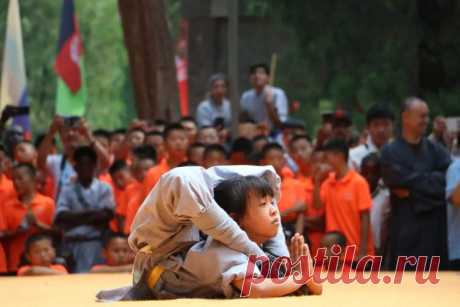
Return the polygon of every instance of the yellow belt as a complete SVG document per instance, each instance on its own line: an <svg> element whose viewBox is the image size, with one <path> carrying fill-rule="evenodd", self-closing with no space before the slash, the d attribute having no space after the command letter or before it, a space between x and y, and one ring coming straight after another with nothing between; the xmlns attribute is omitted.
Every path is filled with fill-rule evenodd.
<svg viewBox="0 0 460 307"><path fill-rule="evenodd" d="M156 265L151 271L148 276L147 279L147 284L150 289L153 289L157 283L160 278L161 274L164 272L164 268L158 265Z"/></svg>
<svg viewBox="0 0 460 307"><path fill-rule="evenodd" d="M146 279L147 284L150 289L153 289L159 280L161 276L165 269L159 265L156 265L150 272L147 277L147 281ZM150 246L145 246L145 247L141 249L141 251L146 253L150 253L152 252Z"/></svg>

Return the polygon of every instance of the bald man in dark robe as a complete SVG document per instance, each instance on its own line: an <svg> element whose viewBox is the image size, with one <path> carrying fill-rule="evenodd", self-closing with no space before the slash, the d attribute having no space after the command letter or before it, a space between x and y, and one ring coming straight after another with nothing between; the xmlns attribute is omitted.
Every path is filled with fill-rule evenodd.
<svg viewBox="0 0 460 307"><path fill-rule="evenodd" d="M441 146L428 140L424 135L429 122L429 110L427 105L423 100L413 97L405 100L401 115L402 127L401 134L391 143L385 146L381 152L383 179L391 192L391 209L389 239L386 252L389 268L396 269L398 256L428 256L428 266L432 256L441 256L441 269L445 267L447 260L447 237L446 224L445 177L446 171L451 161L449 153ZM415 266L407 265L405 269L415 269Z"/></svg>

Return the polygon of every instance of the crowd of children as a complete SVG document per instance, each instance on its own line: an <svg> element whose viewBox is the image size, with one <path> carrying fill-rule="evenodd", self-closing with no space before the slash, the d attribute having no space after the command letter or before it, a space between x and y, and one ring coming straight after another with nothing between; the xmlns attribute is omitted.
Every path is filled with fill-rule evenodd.
<svg viewBox="0 0 460 307"><path fill-rule="evenodd" d="M337 140L317 148L300 123L287 123L283 128L283 142L277 142L268 135L257 134L257 125L251 122L241 122L243 133L255 135L253 139L238 137L232 143L228 139L218 137L220 133L216 127L206 126L199 128L192 118L184 118L178 123L134 121L129 129L110 132L103 130L91 131L83 120L70 123L56 116L47 134L39 138L36 146L24 139L14 146L13 155L9 155L6 148L1 149L1 191L0 218L1 240L0 271L23 275L71 272L99 272L128 271L133 255L126 244L133 220L141 204L163 174L178 166L198 165L207 168L218 165L272 165L281 179L281 198L278 204L285 233L288 239L296 233L304 234L314 256L324 235L327 231L341 231L347 239L347 244L357 244L360 248L356 257L374 253L373 237L370 233L369 211L372 200L369 185L356 171L348 169L348 145L343 141ZM47 249L47 256L33 257L35 249ZM56 150L56 134L60 137L63 149L61 154ZM59 258L67 269L58 263ZM340 206L346 201L347 207ZM329 176L332 171L336 177Z"/></svg>

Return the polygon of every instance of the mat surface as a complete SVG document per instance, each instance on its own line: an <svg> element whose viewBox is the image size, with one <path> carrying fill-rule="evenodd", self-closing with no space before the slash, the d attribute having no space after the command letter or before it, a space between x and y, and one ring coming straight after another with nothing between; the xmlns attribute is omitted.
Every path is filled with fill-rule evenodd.
<svg viewBox="0 0 460 307"><path fill-rule="evenodd" d="M160 307L164 306L173 307L213 307L217 306L222 307L232 306L277 307L302 306L306 307L321 306L351 306L355 307L384 306L420 306L457 306L460 301L460 273L444 272L438 274L440 281L437 285L427 284L421 285L416 283L413 274L408 273L404 276L402 284L367 284L363 285L355 283L347 285L343 284L324 284L323 296L290 297L269 299L208 300L196 299L186 299L162 301L128 302L110 303L110 306L151 306ZM27 306L34 307L95 306L104 307L108 304L95 302L95 294L102 289L107 289L129 285L131 278L130 274L103 274L85 275L77 275L42 277L0 277L0 307L18 307Z"/></svg>

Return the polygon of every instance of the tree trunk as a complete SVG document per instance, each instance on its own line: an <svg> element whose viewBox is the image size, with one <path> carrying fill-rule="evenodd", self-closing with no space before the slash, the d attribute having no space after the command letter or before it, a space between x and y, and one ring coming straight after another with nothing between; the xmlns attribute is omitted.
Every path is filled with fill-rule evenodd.
<svg viewBox="0 0 460 307"><path fill-rule="evenodd" d="M173 44L168 27L164 0L118 0L118 4L124 33L125 44L128 51L132 81L135 94L136 106L138 117L142 119L148 119L161 118L171 121L179 119L178 92Z"/></svg>

